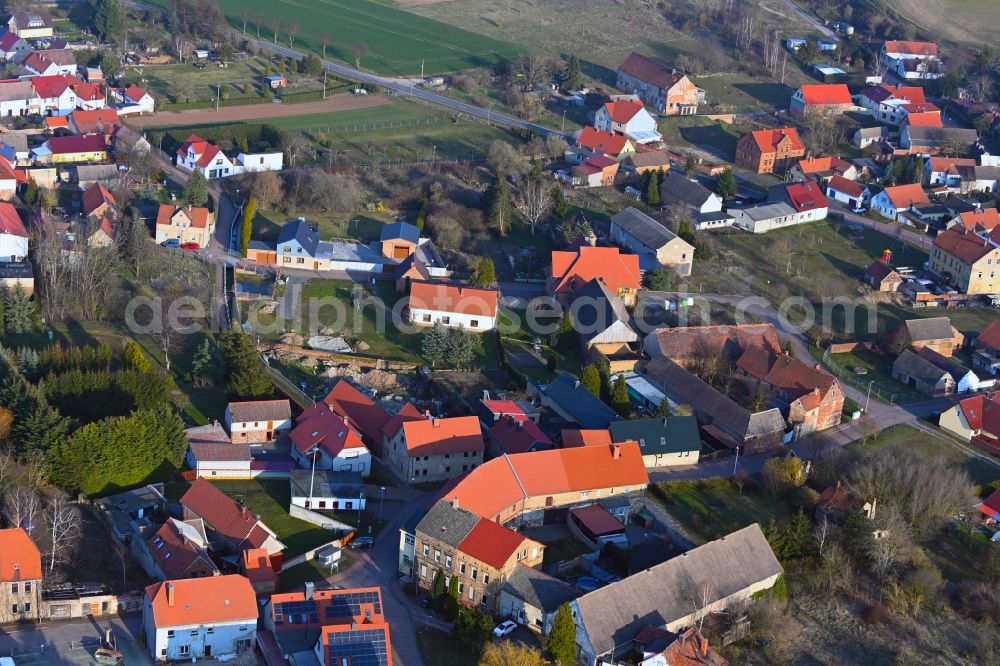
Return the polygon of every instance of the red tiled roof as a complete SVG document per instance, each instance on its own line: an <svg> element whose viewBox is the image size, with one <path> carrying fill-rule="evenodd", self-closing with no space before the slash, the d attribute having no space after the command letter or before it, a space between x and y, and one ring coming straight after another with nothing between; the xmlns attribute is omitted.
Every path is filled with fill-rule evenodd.
<svg viewBox="0 0 1000 666"><path fill-rule="evenodd" d="M593 504L582 507L571 509L570 514L576 518L589 532L595 536L620 533L624 531L624 525L600 504Z"/></svg>
<svg viewBox="0 0 1000 666"><path fill-rule="evenodd" d="M336 413L326 403L317 403L300 414L295 427L291 431L289 436L295 448L303 454L315 447L319 447L331 457L335 459L344 449L366 449L357 430L351 425L349 419Z"/></svg>
<svg viewBox="0 0 1000 666"><path fill-rule="evenodd" d="M16 209L12 204L4 202L0 202L0 234L7 234L27 238L27 233L23 223Z"/></svg>
<svg viewBox="0 0 1000 666"><path fill-rule="evenodd" d="M59 75L37 76L29 79L37 95L43 99L56 98L62 95L65 90L80 81L74 77L66 75L60 74Z"/></svg>
<svg viewBox="0 0 1000 666"><path fill-rule="evenodd" d="M626 124L640 112L643 108L643 103L638 100L621 99L619 100L606 102L605 107L610 117L611 121L615 123Z"/></svg>
<svg viewBox="0 0 1000 666"><path fill-rule="evenodd" d="M938 51L938 47L936 43L930 42L895 40L887 40L884 44L885 53L894 53L914 55L922 55L937 56Z"/></svg>
<svg viewBox="0 0 1000 666"><path fill-rule="evenodd" d="M497 314L498 298L498 291L461 285L455 285L439 282L415 281L410 284L409 305L410 309L419 309L495 318Z"/></svg>
<svg viewBox="0 0 1000 666"><path fill-rule="evenodd" d="M28 55L22 63L24 67L38 73L44 73L51 67L57 66L54 62L37 52L33 52Z"/></svg>
<svg viewBox="0 0 1000 666"><path fill-rule="evenodd" d="M886 187L884 191L895 208L900 210L908 208L914 204L929 203L928 197L921 184L911 184Z"/></svg>
<svg viewBox="0 0 1000 666"><path fill-rule="evenodd" d="M981 418L981 430L994 438L1000 437L1000 392L994 392L989 395L983 404Z"/></svg>
<svg viewBox="0 0 1000 666"><path fill-rule="evenodd" d="M602 278L609 289L616 292L622 289L638 289L641 285L641 281L638 255L621 253L617 247L603 247L583 246L574 251L553 251L551 257L551 274L554 281L554 293L568 293L573 290L571 284L580 289L592 280L598 277Z"/></svg>
<svg viewBox="0 0 1000 666"><path fill-rule="evenodd" d="M851 104L852 100L849 88L846 84L806 84L801 86L802 97L807 105L840 105Z"/></svg>
<svg viewBox="0 0 1000 666"><path fill-rule="evenodd" d="M900 86L895 88L895 95L897 98L909 100L911 103L922 104L926 103L925 91L923 87L917 86Z"/></svg>
<svg viewBox="0 0 1000 666"><path fill-rule="evenodd" d="M140 102L148 93L137 85L133 84L124 90L123 94L129 99L136 103Z"/></svg>
<svg viewBox="0 0 1000 666"><path fill-rule="evenodd" d="M983 513L993 517L1000 516L1000 488L992 493L989 497L980 504L980 509Z"/></svg>
<svg viewBox="0 0 1000 666"><path fill-rule="evenodd" d="M843 173L851 168L852 164L838 157L829 156L823 157L811 157L798 161L799 170L805 175L828 173Z"/></svg>
<svg viewBox="0 0 1000 666"><path fill-rule="evenodd" d="M49 146L53 154L64 154L85 153L102 152L107 150L107 144L106 137L101 134L92 134L90 135L74 136L52 137L48 139Z"/></svg>
<svg viewBox="0 0 1000 666"><path fill-rule="evenodd" d="M206 524L228 540L238 549L249 547L257 548L263 545L271 535L262 525L252 511L224 493L207 480L196 479L180 500L181 505L203 519Z"/></svg>
<svg viewBox="0 0 1000 666"><path fill-rule="evenodd" d="M971 231L980 228L987 231L991 231L995 227L1000 225L1000 211L994 208L987 208L985 209L961 213L958 217L960 222L963 227Z"/></svg>
<svg viewBox="0 0 1000 666"><path fill-rule="evenodd" d="M799 212L804 212L828 207L828 201L822 190L817 182L813 180L807 180L800 183L794 183L786 185L785 189L792 206Z"/></svg>
<svg viewBox="0 0 1000 666"><path fill-rule="evenodd" d="M387 435L391 438L396 436L405 421L424 419L424 415L408 401L401 410L389 420L383 429L383 433Z"/></svg>
<svg viewBox="0 0 1000 666"><path fill-rule="evenodd" d="M152 558L160 568L168 580L185 577L191 566L201 559L201 550L180 534L173 520L168 520L154 535L147 540L149 552Z"/></svg>
<svg viewBox="0 0 1000 666"><path fill-rule="evenodd" d="M526 497L542 497L564 493L649 484L648 477L637 442L627 442L618 445L555 449L507 456L491 460L468 473L442 497L450 501L457 498L460 506L490 520Z"/></svg>
<svg viewBox="0 0 1000 666"><path fill-rule="evenodd" d="M98 83L88 83L84 82L79 84L74 85L73 89L79 99L86 101L95 101L104 99L105 96L102 84ZM115 114L117 117L117 110L111 109Z"/></svg>
<svg viewBox="0 0 1000 666"><path fill-rule="evenodd" d="M485 518L481 518L473 528L457 546L460 551L485 563L497 569L502 569L514 554L520 549L526 540L524 536Z"/></svg>
<svg viewBox="0 0 1000 666"><path fill-rule="evenodd" d="M633 51L618 69L640 80L658 87L667 91L684 78L684 74L675 70L668 70L652 60Z"/></svg>
<svg viewBox="0 0 1000 666"><path fill-rule="evenodd" d="M824 394L832 388L836 381L833 376L785 354L773 355L760 348L750 348L737 360L737 366L756 378L797 398L818 389Z"/></svg>
<svg viewBox="0 0 1000 666"><path fill-rule="evenodd" d="M24 580L37 580L43 578L40 552L37 546L24 529L19 528L0 529L0 582L12 582Z"/></svg>
<svg viewBox="0 0 1000 666"><path fill-rule="evenodd" d="M499 416L503 416L508 415L517 416L526 414L523 408L518 402L511 400L481 400L482 404L493 414Z"/></svg>
<svg viewBox="0 0 1000 666"><path fill-rule="evenodd" d="M569 448L612 444L612 438L609 430L567 430L561 430L560 436L562 448Z"/></svg>
<svg viewBox="0 0 1000 666"><path fill-rule="evenodd" d="M722 355L730 359L736 359L747 349L756 347L764 349L776 355L783 353L776 329L772 324L743 324L732 326L728 325L668 328L658 328L651 334L657 336L660 354L682 364L696 354Z"/></svg>
<svg viewBox="0 0 1000 666"><path fill-rule="evenodd" d="M599 130L587 125L582 131L577 140L577 145L585 148L612 156L619 156L631 143L627 136Z"/></svg>
<svg viewBox="0 0 1000 666"><path fill-rule="evenodd" d="M948 172L958 167L973 167L977 165L975 159L931 156L929 160L929 166L932 172Z"/></svg>
<svg viewBox="0 0 1000 666"><path fill-rule="evenodd" d="M474 416L461 416L407 421L402 424L404 441L409 455L432 455L461 453L468 451L483 451L484 447L481 429L478 418Z"/></svg>
<svg viewBox="0 0 1000 666"><path fill-rule="evenodd" d="M542 446L551 448L552 443L549 437L532 421L525 416L510 415L502 418L490 429L490 435L504 453L510 454L527 452L537 443Z"/></svg>
<svg viewBox="0 0 1000 666"><path fill-rule="evenodd" d="M89 215L105 204L112 206L116 206L116 200L103 184L99 182L95 182L82 194L82 210L85 215Z"/></svg>
<svg viewBox="0 0 1000 666"><path fill-rule="evenodd" d="M159 628L167 627L234 622L245 620L250 624L257 622L258 612L255 593L247 578L239 574L174 580L156 583L146 588L145 593L152 609L154 625ZM168 589L172 585L172 604Z"/></svg>
<svg viewBox="0 0 1000 666"><path fill-rule="evenodd" d="M0 38L0 50L9 51L21 38L13 32L5 31Z"/></svg>
<svg viewBox="0 0 1000 666"><path fill-rule="evenodd" d="M910 126L919 127L944 127L943 122L939 111L928 111L926 112L910 112L906 117L906 121Z"/></svg>
<svg viewBox="0 0 1000 666"><path fill-rule="evenodd" d="M391 417L388 413L354 386L347 381L342 379L337 383L324 400L335 412L350 419L350 423L356 427L361 433L373 441L381 441L382 430L388 423Z"/></svg>
<svg viewBox="0 0 1000 666"><path fill-rule="evenodd" d="M728 666L728 661L715 651L697 628L691 628L684 631L664 650L660 654L663 658L664 662L670 666Z"/></svg>
<svg viewBox="0 0 1000 666"><path fill-rule="evenodd" d="M976 343L987 347L994 350L1000 350L1000 321L993 321L982 331L976 340Z"/></svg>
<svg viewBox="0 0 1000 666"><path fill-rule="evenodd" d="M981 430L983 421L983 410L988 396L983 395L978 395L963 399L959 402L958 407L965 417L971 430Z"/></svg>
<svg viewBox="0 0 1000 666"><path fill-rule="evenodd" d="M880 261L874 261L865 268L865 277L873 280L877 283L880 283L891 274L895 273L894 269L888 263Z"/></svg>
<svg viewBox="0 0 1000 666"><path fill-rule="evenodd" d="M209 224L209 212L207 208L186 206L188 207L175 206L171 204L160 204L157 215L156 225L171 225L176 214L182 210L187 214L190 219L192 227L199 228L207 228Z"/></svg>
<svg viewBox="0 0 1000 666"><path fill-rule="evenodd" d="M864 184L838 175L833 175L826 185L830 188L853 197L861 197L866 187Z"/></svg>
<svg viewBox="0 0 1000 666"><path fill-rule="evenodd" d="M959 226L955 226L939 234L933 241L934 246L961 261L965 264L970 265L984 257L995 249L990 243L986 242L976 234Z"/></svg>
<svg viewBox="0 0 1000 666"><path fill-rule="evenodd" d="M100 133L107 134L112 134L119 125L119 116L117 110L105 108L106 109L88 110L81 110L75 111L71 114L71 118L79 133L84 134Z"/></svg>
<svg viewBox="0 0 1000 666"><path fill-rule="evenodd" d="M266 549L248 549L243 552L243 567L250 582L255 583L271 582L277 579L277 575L273 569Z"/></svg>
<svg viewBox="0 0 1000 666"><path fill-rule="evenodd" d="M769 153L776 152L779 144L783 141L789 141L792 150L797 151L806 149L803 142L795 128L783 128L779 129L758 130L751 133L760 151L765 154Z"/></svg>

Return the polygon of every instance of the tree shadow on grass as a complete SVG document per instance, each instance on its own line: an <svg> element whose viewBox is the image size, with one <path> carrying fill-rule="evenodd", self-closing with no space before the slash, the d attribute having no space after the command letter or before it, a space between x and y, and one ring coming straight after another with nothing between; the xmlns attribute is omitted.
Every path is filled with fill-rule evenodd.
<svg viewBox="0 0 1000 666"><path fill-rule="evenodd" d="M735 155L737 138L725 129L721 122L709 125L703 125L680 128L679 132L684 140L713 155L727 161L733 161Z"/></svg>

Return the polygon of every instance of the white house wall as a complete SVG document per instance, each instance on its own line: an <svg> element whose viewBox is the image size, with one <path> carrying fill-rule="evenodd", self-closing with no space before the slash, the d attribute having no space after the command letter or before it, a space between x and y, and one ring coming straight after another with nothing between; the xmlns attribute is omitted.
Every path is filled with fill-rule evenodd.
<svg viewBox="0 0 1000 666"><path fill-rule="evenodd" d="M445 327L456 328L460 325L464 326L467 331L485 331L492 330L495 326L495 317L480 315L473 315L416 308L411 308L411 321L415 324L422 326L432 326L440 321ZM445 318L449 319L446 323Z"/></svg>

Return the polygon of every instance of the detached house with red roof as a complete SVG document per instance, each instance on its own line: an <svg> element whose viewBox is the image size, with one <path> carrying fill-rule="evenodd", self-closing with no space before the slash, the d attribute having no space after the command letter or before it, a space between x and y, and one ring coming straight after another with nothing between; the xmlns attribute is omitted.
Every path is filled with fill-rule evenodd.
<svg viewBox="0 0 1000 666"><path fill-rule="evenodd" d="M656 120L645 110L642 101L635 97L622 96L613 98L596 111L593 125L597 130L625 135L636 144L641 144L659 141L663 136L658 132Z"/></svg>
<svg viewBox="0 0 1000 666"><path fill-rule="evenodd" d="M72 76L59 74L47 76L36 76L30 79L30 84L34 91L36 99L32 102L37 108L36 112L45 116L61 116L71 114L78 107L78 98L73 86L82 82Z"/></svg>
<svg viewBox="0 0 1000 666"><path fill-rule="evenodd" d="M252 650L256 641L258 610L256 595L248 579L240 574L171 580L154 584L146 588L143 600L142 637L154 661L189 661L237 654Z"/></svg>
<svg viewBox="0 0 1000 666"><path fill-rule="evenodd" d="M442 282L414 281L410 285L410 291L407 303L410 321L419 326L433 326L439 323L448 328L456 328L460 326L471 332L480 332L494 330L496 323L499 291Z"/></svg>
<svg viewBox="0 0 1000 666"><path fill-rule="evenodd" d="M549 436L544 433L535 422L523 415L509 415L502 418L490 428L490 438L491 450L494 455L522 453L550 449L555 447Z"/></svg>
<svg viewBox="0 0 1000 666"><path fill-rule="evenodd" d="M663 115L692 115L697 113L698 105L704 101L704 94L684 73L677 70L664 68L654 60L633 52L626 59L618 69L615 84L618 89L637 96L645 103Z"/></svg>
<svg viewBox="0 0 1000 666"><path fill-rule="evenodd" d="M63 73L62 68L56 63L50 60L40 53L36 51L31 53L21 61L21 67L28 71L22 78L28 78L32 76L51 76L58 75Z"/></svg>
<svg viewBox="0 0 1000 666"><path fill-rule="evenodd" d="M196 479L180 500L184 520L201 519L204 523L211 550L239 554L244 550L252 548L264 548L272 559L280 562L281 554L285 547L277 538L274 532L269 528L246 506L242 502L228 496L207 480Z"/></svg>
<svg viewBox="0 0 1000 666"><path fill-rule="evenodd" d="M52 136L41 147L33 149L33 153L38 161L43 163L48 162L52 164L67 164L93 162L105 162L108 158L108 142L103 133L77 136Z"/></svg>
<svg viewBox="0 0 1000 666"><path fill-rule="evenodd" d="M25 530L20 527L0 529L0 624L23 621L36 621L40 619L42 572L41 554L37 546Z"/></svg>
<svg viewBox="0 0 1000 666"><path fill-rule="evenodd" d="M231 402L227 405L225 415L226 427L233 442L260 443L274 440L289 431L292 425L290 401L286 399L272 400Z"/></svg>
<svg viewBox="0 0 1000 666"><path fill-rule="evenodd" d="M938 44L931 42L908 41L898 40L887 40L883 45L880 51L880 60L895 77L903 81L916 81L940 79L944 74L945 69L938 53Z"/></svg>
<svg viewBox="0 0 1000 666"><path fill-rule="evenodd" d="M551 257L551 263L547 288L549 294L558 298L566 296L597 278L601 278L609 290L617 294L626 305L634 305L641 282L639 256L634 254L624 254L616 247L598 247L582 245L571 250L553 250Z"/></svg>
<svg viewBox="0 0 1000 666"><path fill-rule="evenodd" d="M463 508L458 501L439 500L417 524L414 531L415 540L413 572L419 587L426 590L430 589L435 574L439 571L449 580L454 576L458 577L459 599L463 604L492 614L498 605L501 587L519 565L536 568L541 565L545 548L543 544Z"/></svg>
<svg viewBox="0 0 1000 666"><path fill-rule="evenodd" d="M789 112L793 117L800 118L810 114L817 113L827 115L839 115L848 111L854 106L849 88L846 84L804 84L792 96Z"/></svg>
<svg viewBox="0 0 1000 666"><path fill-rule="evenodd" d="M360 434L352 424L350 418L335 413L327 403L319 402L304 410L299 416L289 435L292 444L291 455L294 461L304 468L326 469L343 472L357 472L366 477L371 474L372 454L363 442Z"/></svg>
<svg viewBox="0 0 1000 666"><path fill-rule="evenodd" d="M901 214L907 212L914 204L926 204L930 202L928 196L921 184L909 184L888 187L871 199L871 208L883 217L897 222Z"/></svg>
<svg viewBox="0 0 1000 666"><path fill-rule="evenodd" d="M226 156L216 144L211 143L192 133L178 149L176 155L176 166L187 171L199 170L210 180L236 175L246 172L281 170L283 164L283 153L241 153L234 159Z"/></svg>
<svg viewBox="0 0 1000 666"><path fill-rule="evenodd" d="M432 417L404 421L394 436L386 436L382 445L383 459L401 479L408 483L422 483L448 480L474 469L483 463L485 448L479 420L476 416Z"/></svg>
<svg viewBox="0 0 1000 666"><path fill-rule="evenodd" d="M363 392L346 380L341 379L323 400L332 411L346 418L361 435L364 442L377 455L381 447L383 431L392 419L390 415Z"/></svg>
<svg viewBox="0 0 1000 666"><path fill-rule="evenodd" d="M114 98L119 105L118 109L119 115L129 115L147 113L153 113L155 105L155 100L147 91L133 84L123 89L115 89L111 92Z"/></svg>
<svg viewBox="0 0 1000 666"><path fill-rule="evenodd" d="M918 86L895 86L884 84L863 88L860 95L860 105L869 111L877 122L889 125L898 126L903 122L909 112L907 108L911 105L927 105L924 89Z"/></svg>
<svg viewBox="0 0 1000 666"><path fill-rule="evenodd" d="M783 173L805 155L805 145L794 127L769 130L758 130L745 135L738 140L735 158L735 166L753 171L759 174L772 173Z"/></svg>
<svg viewBox="0 0 1000 666"><path fill-rule="evenodd" d="M90 186L82 195L82 211L85 217L91 218L97 220L107 217L116 220L120 213L115 198L102 183L98 182Z"/></svg>
<svg viewBox="0 0 1000 666"><path fill-rule="evenodd" d="M858 175L857 168L851 163L837 156L814 157L809 156L796 164L791 170L791 176L797 180L815 180L824 183L834 176L838 176L852 180L856 179Z"/></svg>
<svg viewBox="0 0 1000 666"><path fill-rule="evenodd" d="M155 239L157 243L162 244L168 240L175 239L181 244L193 242L198 244L202 248L208 247L214 234L215 226L214 214L204 207L178 206L171 204L160 204L155 224Z"/></svg>
<svg viewBox="0 0 1000 666"><path fill-rule="evenodd" d="M583 128L576 140L576 147L568 151L567 158L578 163L584 163L591 157L602 155L619 162L635 152L634 144L628 136L598 129L589 126Z"/></svg>
<svg viewBox="0 0 1000 666"><path fill-rule="evenodd" d="M32 52L31 46L22 38L15 33L10 31L5 31L0 37L0 59L4 62L18 62Z"/></svg>
<svg viewBox="0 0 1000 666"><path fill-rule="evenodd" d="M871 196L868 186L863 183L837 175L833 175L826 183L825 189L827 197L845 204L852 208L867 204Z"/></svg>
<svg viewBox="0 0 1000 666"><path fill-rule="evenodd" d="M0 263L17 262L24 261L27 256L29 243L26 229L16 209L11 203L0 203Z"/></svg>
<svg viewBox="0 0 1000 666"><path fill-rule="evenodd" d="M939 426L973 445L994 455L1000 455L1000 393L995 392L977 395L963 399L940 415Z"/></svg>
<svg viewBox="0 0 1000 666"><path fill-rule="evenodd" d="M161 580L168 580L216 576L220 573L207 551L208 541L203 522L199 519L181 521L174 518L170 518L145 542L145 551L140 551L138 559L153 576Z"/></svg>
<svg viewBox="0 0 1000 666"><path fill-rule="evenodd" d="M1000 375L1000 322L994 321L987 326L973 342L972 364L974 368L985 370L992 376Z"/></svg>

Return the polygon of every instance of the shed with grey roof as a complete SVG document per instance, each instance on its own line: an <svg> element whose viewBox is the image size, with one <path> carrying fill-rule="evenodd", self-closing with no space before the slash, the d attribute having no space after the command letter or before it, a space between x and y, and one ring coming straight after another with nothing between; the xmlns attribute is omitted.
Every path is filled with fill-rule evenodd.
<svg viewBox="0 0 1000 666"><path fill-rule="evenodd" d="M697 419L693 416L672 416L643 419L634 419L613 422L609 427L613 442L638 441L646 468L676 465L692 465L698 463L701 445Z"/></svg>
<svg viewBox="0 0 1000 666"><path fill-rule="evenodd" d="M576 639L580 664L594 666L600 656L620 657L632 652L635 636L645 627L652 626L675 632L692 624L705 613L722 610L773 586L784 571L757 523L710 542L656 566L582 596L572 602L577 629ZM707 597L707 603L698 602L698 609L693 609L691 599Z"/></svg>
<svg viewBox="0 0 1000 666"><path fill-rule="evenodd" d="M512 617L520 623L529 626L545 635L550 633L555 615L561 605L570 602L578 597L580 593L578 589L537 569L519 563L500 589L500 616Z"/></svg>
<svg viewBox="0 0 1000 666"><path fill-rule="evenodd" d="M913 389L933 397L948 395L955 390L956 381L949 371L937 365L913 351L906 349L898 356L892 367L892 376Z"/></svg>
<svg viewBox="0 0 1000 666"><path fill-rule="evenodd" d="M633 207L629 207L612 217L610 226L611 236L615 242L640 255L640 267L648 270L668 265L681 275L689 275L693 264L694 247L679 237L659 222Z"/></svg>
<svg viewBox="0 0 1000 666"><path fill-rule="evenodd" d="M721 197L707 189L699 183L671 170L666 176L661 185L661 200L664 205L677 204L682 204L698 213L720 212L723 206Z"/></svg>

